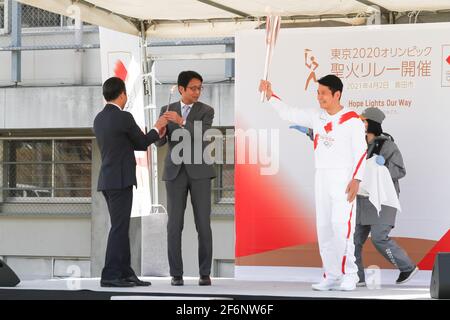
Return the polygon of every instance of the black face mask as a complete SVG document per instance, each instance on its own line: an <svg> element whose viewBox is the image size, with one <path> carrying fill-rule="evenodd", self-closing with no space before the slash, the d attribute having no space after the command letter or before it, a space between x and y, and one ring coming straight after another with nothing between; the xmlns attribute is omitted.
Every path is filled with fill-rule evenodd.
<svg viewBox="0 0 450 320"><path fill-rule="evenodd" d="M368 133L374 134L375 136L379 136L381 135L383 131L382 130L381 124L372 120L368 119L366 119L367 123L368 123L367 132Z"/></svg>

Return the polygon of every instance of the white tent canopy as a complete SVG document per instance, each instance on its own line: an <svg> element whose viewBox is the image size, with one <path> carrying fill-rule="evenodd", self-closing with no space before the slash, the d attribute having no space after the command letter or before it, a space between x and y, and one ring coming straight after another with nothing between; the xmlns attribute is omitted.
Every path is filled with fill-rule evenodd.
<svg viewBox="0 0 450 320"><path fill-rule="evenodd" d="M264 17L270 12L283 16L283 23L296 22L307 19L311 21L315 19L344 19L364 17L369 15L378 10L372 6L377 6L383 12L437 11L450 9L450 0L313 0L162 0L18 0L23 3L66 16L77 17L86 22L123 32L138 35L143 29L147 36L163 38L196 37L201 36L212 37L231 36L238 30L258 28L265 21Z"/></svg>

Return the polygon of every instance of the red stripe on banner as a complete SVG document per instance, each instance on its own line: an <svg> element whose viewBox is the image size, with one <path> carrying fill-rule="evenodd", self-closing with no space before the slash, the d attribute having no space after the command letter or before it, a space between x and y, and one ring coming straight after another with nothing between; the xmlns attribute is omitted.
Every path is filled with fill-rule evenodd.
<svg viewBox="0 0 450 320"><path fill-rule="evenodd" d="M417 265L420 270L432 270L435 258L437 253L440 252L450 252L450 231L449 229L446 233L433 247Z"/></svg>
<svg viewBox="0 0 450 320"><path fill-rule="evenodd" d="M346 238L347 242L349 240L351 232L351 223L353 208L353 204L350 212L350 216L348 222L348 232ZM345 274L345 268L346 258L346 254L344 251L344 255L342 261L342 273ZM346 247L347 249L347 246Z"/></svg>
<svg viewBox="0 0 450 320"><path fill-rule="evenodd" d="M315 134L314 141L314 150L316 150L318 144L318 140L319 136L318 134Z"/></svg>
<svg viewBox="0 0 450 320"><path fill-rule="evenodd" d="M243 164L235 164L235 218L236 236L235 251L236 257L242 257L297 245L312 243L317 241L315 224L314 211L301 196L297 190L293 190L279 175L260 175L261 165Z"/></svg>
<svg viewBox="0 0 450 320"><path fill-rule="evenodd" d="M122 62L121 60L117 60L115 66L114 71L114 75L124 81L126 81L125 80L127 76L127 70L125 66Z"/></svg>
<svg viewBox="0 0 450 320"><path fill-rule="evenodd" d="M339 121L339 124L342 124L347 121L353 118L361 119L360 118L360 116L355 112L353 110L342 115Z"/></svg>
<svg viewBox="0 0 450 320"><path fill-rule="evenodd" d="M358 172L362 163L362 162L365 158L367 154L367 150L362 156L359 161L356 168L352 178L354 179L354 178Z"/></svg>
<svg viewBox="0 0 450 320"><path fill-rule="evenodd" d="M324 126L324 128L327 134L331 131L332 131L332 122L330 122L328 123Z"/></svg>
<svg viewBox="0 0 450 320"><path fill-rule="evenodd" d="M273 97L281 101L281 98L279 97L274 93L272 93L272 97Z"/></svg>

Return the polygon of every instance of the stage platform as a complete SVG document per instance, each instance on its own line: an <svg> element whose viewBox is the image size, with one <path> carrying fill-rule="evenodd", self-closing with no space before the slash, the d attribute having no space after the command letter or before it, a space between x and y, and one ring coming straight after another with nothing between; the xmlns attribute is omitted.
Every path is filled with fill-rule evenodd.
<svg viewBox="0 0 450 320"><path fill-rule="evenodd" d="M213 286L198 286L198 278L185 277L185 285L180 287L170 286L170 278L154 277L142 277L142 279L153 282L151 286L147 287L119 288L101 288L98 278L80 279L71 278L59 279L22 281L17 287L11 288L0 287L0 300L20 300L24 299L55 300L148 300L173 300L184 299L188 300L217 299L238 300L293 299L362 299L401 300L422 300L431 299L428 286L408 285L382 285L379 289L359 288L351 292L332 291L324 292L319 292L311 290L311 283L280 281L275 282L265 281L251 281L222 278L212 279Z"/></svg>

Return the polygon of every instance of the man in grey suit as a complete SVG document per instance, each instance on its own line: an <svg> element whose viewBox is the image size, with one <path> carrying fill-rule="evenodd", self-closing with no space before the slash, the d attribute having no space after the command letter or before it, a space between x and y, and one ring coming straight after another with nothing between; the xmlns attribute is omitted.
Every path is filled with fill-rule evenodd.
<svg viewBox="0 0 450 320"><path fill-rule="evenodd" d="M177 286L183 285L183 266L181 246L183 224L188 192L190 192L198 238L199 272L200 276L199 285L211 285L210 277L212 257L212 235L210 223L211 205L211 179L215 177L215 172L212 164L207 164L203 158L203 151L207 145L203 140L203 133L212 126L214 115L214 109L209 106L198 101L201 93L203 80L199 73L192 71L184 71L179 74L177 83L179 92L182 100L161 108L161 114L169 121L165 136L155 144L161 146L168 143L169 150L164 165L164 171L162 179L166 184L168 219L167 229L168 233L168 254L171 279L171 284ZM187 147L179 151L181 146ZM202 155L198 157L200 150Z"/></svg>

